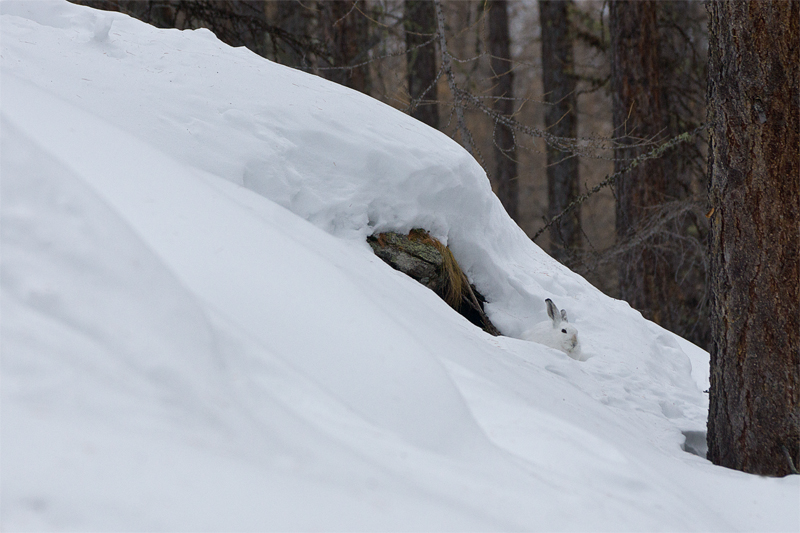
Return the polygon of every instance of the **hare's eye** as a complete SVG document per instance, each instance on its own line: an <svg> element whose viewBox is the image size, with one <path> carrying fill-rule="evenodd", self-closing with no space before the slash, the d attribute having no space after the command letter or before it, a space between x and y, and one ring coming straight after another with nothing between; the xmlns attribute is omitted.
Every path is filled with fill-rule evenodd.
<svg viewBox="0 0 800 533"><path fill-rule="evenodd" d="M567 333L567 330L566 329L562 329L561 332L563 333Z"/></svg>

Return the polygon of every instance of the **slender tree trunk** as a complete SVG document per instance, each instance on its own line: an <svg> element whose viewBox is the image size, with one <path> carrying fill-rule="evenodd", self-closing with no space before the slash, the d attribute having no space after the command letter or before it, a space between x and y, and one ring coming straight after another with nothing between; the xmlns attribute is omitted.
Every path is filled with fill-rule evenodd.
<svg viewBox="0 0 800 533"><path fill-rule="evenodd" d="M435 81L437 76L435 35L437 26L434 0L404 0L404 18L407 52L407 68L408 88L411 99L411 116L434 128L439 128L438 92ZM421 45L433 39L428 45Z"/></svg>
<svg viewBox="0 0 800 533"><path fill-rule="evenodd" d="M704 215L705 199L699 193L707 188L707 135L701 134L690 142L682 143L662 155L666 174L675 183L676 195L680 203L661 210L666 216L669 209L697 206L663 226L664 230L677 236L667 242L670 246L668 253L661 253L670 259L675 269L673 276L679 281L681 293L671 311L675 313L660 324L706 350L710 347L710 327L708 315L706 247L709 225ZM659 3L659 51L661 66L663 93L667 99L669 137L698 128L706 119L705 101L707 92L707 11L704 4L695 0L672 0Z"/></svg>
<svg viewBox="0 0 800 533"><path fill-rule="evenodd" d="M573 46L569 16L572 5L571 0L539 0L540 22L542 34L542 51L543 86L546 103L545 124L547 131L556 136L573 138L577 136L577 112L576 79L574 72ZM579 193L579 171L577 158L548 145L547 149L548 215L550 219L559 214ZM551 228L550 252L553 257L562 261L569 257L570 250L581 247L581 232L580 211L578 207Z"/></svg>
<svg viewBox="0 0 800 533"><path fill-rule="evenodd" d="M669 127L667 101L662 92L658 45L659 32L657 22L658 2L652 0L631 2L614 0L610 5L610 25L612 53L612 75L613 119L615 134L621 147L615 150L615 172L625 168L629 161L652 147L638 148L631 146L644 141L662 140L666 135ZM679 315L680 289L672 260L660 253L671 236L657 235L637 243L637 234L657 207L678 197L681 193L678 181L665 170L665 160L661 158L646 161L618 180L615 190L616 200L616 230L618 242L626 251L621 254L618 265L620 297L642 313L647 318L668 327L670 317Z"/></svg>
<svg viewBox="0 0 800 533"><path fill-rule="evenodd" d="M320 0L317 5L320 17L320 26L329 49L329 62L321 67L354 67L348 68L321 69L323 76L331 80L370 95L371 87L370 65L354 66L368 61L369 37L369 21L361 12L366 8L364 0Z"/></svg>
<svg viewBox="0 0 800 533"><path fill-rule="evenodd" d="M493 105L494 110L500 114L510 116L514 113L513 88L513 75L510 47L508 4L507 0L491 0L487 2L488 16L488 44L491 57L490 63L493 75L493 95L495 99ZM516 144L513 132L507 125L494 124L494 154L496 165L496 178L498 186L498 196L510 216L514 219L518 220L518 206L519 190L517 176Z"/></svg>
<svg viewBox="0 0 800 533"><path fill-rule="evenodd" d="M442 68L447 79L449 88L453 99L453 105L456 117L457 125L461 138L461 144L473 157L475 153L475 144L470 131L466 123L461 93L457 85L452 65L452 56L449 54L445 26L445 20L442 5L442 0L434 0L437 23L437 30L439 41L439 49L441 54Z"/></svg>
<svg viewBox="0 0 800 533"><path fill-rule="evenodd" d="M800 463L800 93L798 77L800 73L800 3L784 1L731 2L714 0L709 4L710 19L708 117L711 130L709 161L709 191L711 234L709 246L712 337L710 407L708 423L708 458L717 464L757 474L781 476L794 472Z"/></svg>
<svg viewBox="0 0 800 533"><path fill-rule="evenodd" d="M311 27L311 15L314 11L300 0L275 0L273 15L275 19L273 23L294 37L300 42L310 42ZM280 42L276 39L274 43L274 58L282 64L293 67L308 68L312 63L312 58L305 50L293 43Z"/></svg>
<svg viewBox="0 0 800 533"><path fill-rule="evenodd" d="M177 26L176 23L179 0L69 0L70 2L91 7L97 9L120 12L125 13L159 28L173 28Z"/></svg>
<svg viewBox="0 0 800 533"><path fill-rule="evenodd" d="M223 41L233 46L244 46L263 57L267 57L268 50L267 39L268 35L266 29L268 24L264 2L259 0L230 0L225 2L220 0L207 2L208 12L213 13L211 30Z"/></svg>

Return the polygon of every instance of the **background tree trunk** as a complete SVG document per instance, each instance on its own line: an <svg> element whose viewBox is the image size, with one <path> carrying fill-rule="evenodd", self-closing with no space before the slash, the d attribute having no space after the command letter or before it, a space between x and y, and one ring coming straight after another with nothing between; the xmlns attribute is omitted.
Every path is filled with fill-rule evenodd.
<svg viewBox="0 0 800 533"><path fill-rule="evenodd" d="M670 248L661 252L662 257L669 259L674 270L671 276L678 281L680 293L673 303L670 316L665 316L660 324L690 341L706 349L710 348L710 329L706 286L708 227L706 194L708 183L707 158L708 134L704 132L690 142L680 144L662 155L666 175L672 184L676 200L658 210L663 234ZM674 0L667 2L659 2L659 57L661 64L661 83L667 103L669 128L668 137L695 130L706 122L707 68L707 11L703 4L694 0Z"/></svg>
<svg viewBox="0 0 800 533"><path fill-rule="evenodd" d="M320 20L320 28L328 46L329 56L320 66L325 67L345 67L357 65L368 60L369 42L369 21L361 11L365 9L365 2L358 0L322 0L317 3ZM330 80L368 94L371 90L371 80L369 64L350 69L337 68L329 70L321 70L322 75Z"/></svg>
<svg viewBox="0 0 800 533"><path fill-rule="evenodd" d="M209 28L223 41L234 46L244 46L265 58L268 50L268 35L266 29L268 25L265 2L258 0L242 0L220 1L205 1L207 17L213 26ZM192 5L187 3L184 9L188 13ZM200 4L196 0L193 5Z"/></svg>
<svg viewBox="0 0 800 533"><path fill-rule="evenodd" d="M495 98L492 109L501 114L510 116L514 113L513 88L513 74L510 47L508 4L506 0L487 0L488 18L488 45L491 58L490 63L493 79L492 94ZM518 220L519 189L517 177L516 145L513 131L506 125L494 124L494 155L499 198L509 214L513 219Z"/></svg>
<svg viewBox="0 0 800 533"><path fill-rule="evenodd" d="M299 42L311 42L311 19L313 11L300 0L275 0L272 5L274 21L276 25ZM309 68L312 64L312 56L300 46L295 43L279 42L276 38L273 45L275 60L282 64L297 68Z"/></svg>
<svg viewBox="0 0 800 533"><path fill-rule="evenodd" d="M437 76L435 40L427 45L420 46L435 37L437 24L436 20L435 5L433 0L405 0L404 7L404 23L406 42L406 46L409 51L406 55L407 61L407 68L408 88L411 99L411 116L434 128L439 129L438 91L435 81Z"/></svg>
<svg viewBox="0 0 800 533"><path fill-rule="evenodd" d="M614 134L620 147L615 150L615 172L624 169L633 158L653 147L631 147L646 141L662 140L669 129L667 99L662 93L659 56L658 2L649 1L612 1L610 5L611 61ZM616 202L616 232L618 241L624 250L618 257L619 295L649 319L670 329L669 318L680 314L680 289L671 258L661 253L672 236L660 234L642 238L642 231L654 209L680 196L679 182L665 171L665 160L661 158L646 161L618 180L615 188Z"/></svg>
<svg viewBox="0 0 800 533"><path fill-rule="evenodd" d="M788 474L800 463L800 234L800 90L798 86L800 7L798 2L773 1L741 2L714 1L710 3L710 48L708 116L711 129L709 201L711 205L710 278L712 334L710 408L708 424L708 458L717 464L757 474L780 476Z"/></svg>
<svg viewBox="0 0 800 533"><path fill-rule="evenodd" d="M544 98L548 104L545 110L545 125L548 132L556 136L573 138L577 136L577 101L576 90L577 80L574 74L573 42L570 27L570 13L573 3L568 0L539 0L539 7L542 36L542 63ZM547 149L548 217L552 218L560 213L579 193L579 170L577 157L548 145ZM569 250L581 247L581 231L580 208L571 212L552 228L550 234L550 254L562 262L569 256Z"/></svg>

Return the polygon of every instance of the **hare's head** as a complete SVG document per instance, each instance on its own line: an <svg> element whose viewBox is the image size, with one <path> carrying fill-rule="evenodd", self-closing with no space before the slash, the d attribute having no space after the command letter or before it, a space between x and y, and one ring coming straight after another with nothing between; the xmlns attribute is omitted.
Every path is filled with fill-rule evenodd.
<svg viewBox="0 0 800 533"><path fill-rule="evenodd" d="M547 312L552 322L553 331L552 331L554 343L563 351L576 359L580 358L581 349L577 330L573 325L569 324L566 311L562 309L560 312L551 299L546 299L547 308Z"/></svg>

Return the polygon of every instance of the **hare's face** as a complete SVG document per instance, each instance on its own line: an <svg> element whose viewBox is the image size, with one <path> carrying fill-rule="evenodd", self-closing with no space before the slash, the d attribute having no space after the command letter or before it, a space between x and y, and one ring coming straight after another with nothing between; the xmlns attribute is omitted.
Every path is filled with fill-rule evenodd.
<svg viewBox="0 0 800 533"><path fill-rule="evenodd" d="M570 324L565 322L562 322L555 326L560 342L562 350L568 353L580 352L580 346L578 338L578 333L576 328Z"/></svg>

